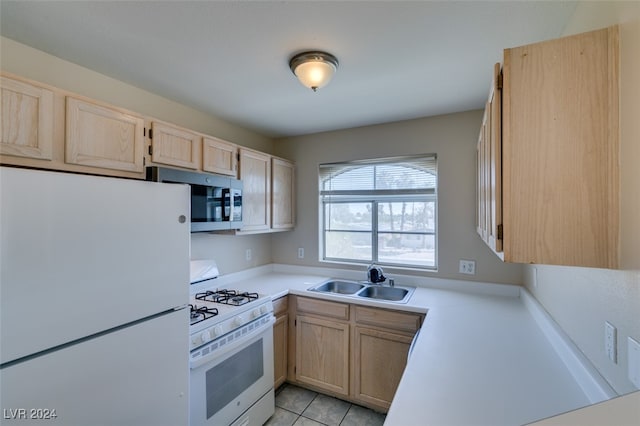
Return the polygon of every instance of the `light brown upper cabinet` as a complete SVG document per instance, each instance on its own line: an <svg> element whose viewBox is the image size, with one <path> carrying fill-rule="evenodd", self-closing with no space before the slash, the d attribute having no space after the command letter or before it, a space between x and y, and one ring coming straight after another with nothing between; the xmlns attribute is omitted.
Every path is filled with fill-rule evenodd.
<svg viewBox="0 0 640 426"><path fill-rule="evenodd" d="M273 230L284 230L293 229L295 224L295 200L294 195L295 167L293 163L279 158L272 158L272 200L271 204L272 212L271 217Z"/></svg>
<svg viewBox="0 0 640 426"><path fill-rule="evenodd" d="M498 212L501 200L502 226L496 221L495 238L502 239L502 250L497 244L494 250L506 262L548 264L606 268L617 268L619 263L619 68L618 27L611 28L505 50L502 71L502 97L501 152L502 179L500 188L497 157L492 165L492 157L501 153L479 146L479 204L488 203ZM496 118L490 102L483 126L494 129L491 123ZM478 209L479 227L490 222L482 213L492 210L486 206ZM481 137L485 144L495 136L485 133ZM497 187L487 174L496 176Z"/></svg>
<svg viewBox="0 0 640 426"><path fill-rule="evenodd" d="M65 158L66 163L78 165L133 172L143 172L144 144L144 119L119 109L102 105L73 97L67 95L66 102L66 125Z"/></svg>
<svg viewBox="0 0 640 426"><path fill-rule="evenodd" d="M501 183L501 101L502 78L500 64L495 64L494 69L494 75L489 98L486 105L481 128L477 147L478 169L478 191L477 232L490 247L495 252L502 252L502 209L501 202L502 198Z"/></svg>
<svg viewBox="0 0 640 426"><path fill-rule="evenodd" d="M203 163L202 167L204 171L209 172L233 176L237 176L238 150L238 146L220 139L207 136L203 138Z"/></svg>
<svg viewBox="0 0 640 426"><path fill-rule="evenodd" d="M239 177L243 182L243 228L237 233L260 233L282 231L293 229L295 222L295 210L294 189L295 165L289 161L260 152L240 147L239 152Z"/></svg>
<svg viewBox="0 0 640 426"><path fill-rule="evenodd" d="M266 232L270 230L271 222L271 156L254 150L244 148L240 148L240 171L239 176L243 183L243 191L242 195L243 201L243 224L242 231L257 232Z"/></svg>
<svg viewBox="0 0 640 426"><path fill-rule="evenodd" d="M201 152L202 136L189 130L171 124L158 121L151 122L151 160L152 162L196 170L200 168L201 160Z"/></svg>
<svg viewBox="0 0 640 426"><path fill-rule="evenodd" d="M0 154L21 157L44 160L52 160L54 127L54 96L52 91L45 88L25 82L2 76L0 80L1 96L1 131Z"/></svg>

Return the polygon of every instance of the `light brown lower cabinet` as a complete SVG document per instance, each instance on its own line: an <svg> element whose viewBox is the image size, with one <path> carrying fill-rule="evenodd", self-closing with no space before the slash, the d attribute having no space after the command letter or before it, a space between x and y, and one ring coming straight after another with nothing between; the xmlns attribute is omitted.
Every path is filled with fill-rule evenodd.
<svg viewBox="0 0 640 426"><path fill-rule="evenodd" d="M330 392L337 395L347 396L349 392L349 323L298 315L296 319L296 337L298 344L296 348L296 380L301 383L305 383Z"/></svg>
<svg viewBox="0 0 640 426"><path fill-rule="evenodd" d="M281 386L287 379L288 351L288 324L289 320L288 309L288 296L284 296L274 301L274 313L276 320L274 327L274 388Z"/></svg>
<svg viewBox="0 0 640 426"><path fill-rule="evenodd" d="M290 311L295 319L290 335L289 359L296 362L289 366L289 380L301 386L310 388L384 412L388 410L404 370L410 345L413 337L422 324L424 314L363 306L304 297L291 297L292 306Z"/></svg>
<svg viewBox="0 0 640 426"><path fill-rule="evenodd" d="M401 378L405 367L409 349L413 336L409 334L383 331L376 329L356 326L354 332L353 353L354 361L353 365L354 397L359 402L388 409L392 400Z"/></svg>

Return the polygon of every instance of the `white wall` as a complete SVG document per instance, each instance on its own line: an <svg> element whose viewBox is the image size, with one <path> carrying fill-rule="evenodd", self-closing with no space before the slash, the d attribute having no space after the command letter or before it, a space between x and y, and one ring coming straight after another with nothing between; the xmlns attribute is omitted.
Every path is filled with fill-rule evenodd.
<svg viewBox="0 0 640 426"><path fill-rule="evenodd" d="M563 35L568 35L597 29L620 23L621 50L621 221L622 271L599 269L573 268L542 265L526 266L524 277L526 286L605 378L619 394L629 393L635 389L627 377L627 335L640 342L640 119L640 19L640 2L580 2ZM609 361L604 352L604 324L606 320L618 328L618 364Z"/></svg>
<svg viewBox="0 0 640 426"><path fill-rule="evenodd" d="M297 187L296 191L297 225L294 231L273 235L273 262L314 266L330 266L319 261L318 210L318 164L323 163L394 156L434 153L438 154L438 272L407 272L408 274L518 284L522 282L522 266L515 264L504 264L485 246L475 231L476 145L482 118L482 110L467 112L316 134L277 140L274 147L276 154L295 161ZM457 272L459 259L475 259L477 272L475 276L462 275ZM297 258L297 247L305 248L305 258L301 260ZM356 266L351 269L363 270L363 279L365 266ZM385 268L385 272L393 273L392 269Z"/></svg>

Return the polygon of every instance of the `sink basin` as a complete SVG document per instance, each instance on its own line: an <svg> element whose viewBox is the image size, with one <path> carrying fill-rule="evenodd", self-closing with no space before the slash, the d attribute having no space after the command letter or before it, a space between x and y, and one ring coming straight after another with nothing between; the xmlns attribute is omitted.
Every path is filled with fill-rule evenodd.
<svg viewBox="0 0 640 426"><path fill-rule="evenodd" d="M356 297L372 299L389 302L400 303L407 303L415 290L415 287L394 287L378 285L362 281L355 281L336 279L331 279L326 281L308 289L310 291L335 294L348 297Z"/></svg>
<svg viewBox="0 0 640 426"><path fill-rule="evenodd" d="M391 301L399 302L409 298L414 289L395 287L372 286L368 286L359 292L358 291L357 296L361 297Z"/></svg>
<svg viewBox="0 0 640 426"><path fill-rule="evenodd" d="M313 291L334 293L350 295L356 293L365 287L365 285L354 281L332 280L323 283L309 290Z"/></svg>

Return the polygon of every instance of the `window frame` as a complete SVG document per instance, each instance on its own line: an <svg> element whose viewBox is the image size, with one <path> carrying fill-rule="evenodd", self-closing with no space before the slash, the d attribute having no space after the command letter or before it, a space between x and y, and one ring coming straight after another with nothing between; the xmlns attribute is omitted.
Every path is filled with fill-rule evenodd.
<svg viewBox="0 0 640 426"><path fill-rule="evenodd" d="M374 264L400 269L410 269L434 272L438 271L438 235L437 154L425 154L417 156L366 160L319 165L319 216L320 262L351 264ZM410 163L427 158L433 159L434 164L432 173L435 177L434 188L414 189L346 190L331 191L323 189L323 167L339 167L343 165L346 171L358 166L367 167L382 164ZM384 234L407 235L421 235L427 237L433 236L433 265L380 261L379 242L380 235ZM408 202L433 203L433 228L422 231L409 231L381 230L379 224L380 211L378 206L393 202L397 203ZM327 221L327 206L341 203L367 203L371 205L371 229L362 230L330 228ZM363 260L354 258L336 257L327 257L327 235L333 232L361 233L371 237L371 260Z"/></svg>

